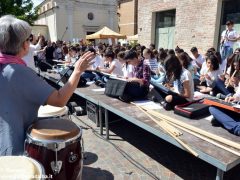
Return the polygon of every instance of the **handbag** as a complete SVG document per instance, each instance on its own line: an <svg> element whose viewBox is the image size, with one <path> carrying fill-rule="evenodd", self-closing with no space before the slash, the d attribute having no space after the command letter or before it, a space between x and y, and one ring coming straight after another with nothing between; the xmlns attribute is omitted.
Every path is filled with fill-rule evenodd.
<svg viewBox="0 0 240 180"><path fill-rule="evenodd" d="M193 101L195 102L191 102L181 105L176 105L174 109L174 113L179 115L185 117L192 119L199 118L205 116L205 117L209 115L209 105L204 104L198 101Z"/></svg>
<svg viewBox="0 0 240 180"><path fill-rule="evenodd" d="M118 97L123 95L124 93L125 88L128 82L126 81L124 81L116 79L108 79L108 80L105 86L105 90L104 94L111 97Z"/></svg>

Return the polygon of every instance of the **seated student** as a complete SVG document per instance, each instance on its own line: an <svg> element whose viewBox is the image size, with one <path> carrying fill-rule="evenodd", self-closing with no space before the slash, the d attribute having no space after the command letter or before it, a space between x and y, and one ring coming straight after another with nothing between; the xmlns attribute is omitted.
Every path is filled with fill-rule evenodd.
<svg viewBox="0 0 240 180"><path fill-rule="evenodd" d="M191 74L194 79L196 72L196 68L194 68L191 62L192 58L191 60L190 58L186 52L183 52L178 55L178 59L179 59L183 67L184 68L188 70Z"/></svg>
<svg viewBox="0 0 240 180"><path fill-rule="evenodd" d="M92 70L96 70L98 68L103 68L104 67L104 63L103 59L100 55L95 52L97 51L93 48L89 49L89 51L94 52L95 55L96 53L96 55L93 61L94 61L94 63L91 68Z"/></svg>
<svg viewBox="0 0 240 180"><path fill-rule="evenodd" d="M216 121L220 123L226 129L231 133L236 135L239 136L240 136L240 114L235 112L222 109L222 108L211 107L210 106L209 111L214 118L214 120L212 120L212 123L213 125L217 123L213 122ZM240 100L240 89L238 89L236 93L232 96L227 97L225 100L227 102L239 102Z"/></svg>
<svg viewBox="0 0 240 180"><path fill-rule="evenodd" d="M175 49L176 56L179 57L180 54L184 52L183 48L182 50L178 45Z"/></svg>
<svg viewBox="0 0 240 180"><path fill-rule="evenodd" d="M63 59L62 46L60 42L58 40L56 43L56 48L54 52L54 58L58 60L62 60Z"/></svg>
<svg viewBox="0 0 240 180"><path fill-rule="evenodd" d="M127 51L124 57L124 58L126 62L134 67L133 73L133 77L132 78L128 78L128 82L132 82L130 84L126 86L125 92L123 96L120 97L121 100L126 101L130 101L136 99L143 98L148 94L150 81L150 67L144 63L141 57L141 56L140 52L139 55L136 51L130 50L131 51Z"/></svg>
<svg viewBox="0 0 240 180"><path fill-rule="evenodd" d="M76 47L72 46L69 48L69 51L67 55L65 57L65 61L62 61L66 64L73 65L79 57L78 51Z"/></svg>
<svg viewBox="0 0 240 180"><path fill-rule="evenodd" d="M173 79L173 87L173 91L177 93L177 94L172 95L168 95L165 97L165 101L163 104L162 102L163 106L166 110L170 110L173 109L175 105L183 104L189 102L193 100L194 92L194 86L193 79L190 72L184 68L182 66L178 58L174 55L170 55L166 58L165 62L166 78L169 79ZM171 88L169 84L165 84L166 87Z"/></svg>
<svg viewBox="0 0 240 180"><path fill-rule="evenodd" d="M121 51L117 54L117 58L122 65L123 77L127 79L129 78L133 78L133 66L126 61L124 59L126 53L125 51Z"/></svg>
<svg viewBox="0 0 240 180"><path fill-rule="evenodd" d="M108 50L107 52L106 50L105 56L104 54L105 60L109 63L109 67L107 68L101 68L97 67L96 70L100 70L98 71L106 73L119 76L123 76L122 67L121 63L116 59L115 60L115 55L113 51L112 50Z"/></svg>
<svg viewBox="0 0 240 180"><path fill-rule="evenodd" d="M222 74L222 73L219 69L219 63L217 58L215 54L213 53L209 53L206 59L206 66L202 66L200 73L200 81L201 81L199 86L197 87L199 88L201 93L210 93L215 85L215 81L217 80L218 76Z"/></svg>
<svg viewBox="0 0 240 180"><path fill-rule="evenodd" d="M160 49L159 52L159 57L158 68L156 72L156 76L151 77L151 82L157 83L161 83L165 80L165 76L166 72L165 71L164 62L167 56L167 54L164 49Z"/></svg>
<svg viewBox="0 0 240 180"><path fill-rule="evenodd" d="M93 52L95 56L95 58L93 60L94 64L91 64L93 65L89 68L87 69L90 70L90 71L85 72L80 76L86 79L89 79L91 81L95 78L95 74L91 72L91 70L96 70L98 68L102 68L104 67L104 63L102 57L98 54L97 54L95 49L93 48L89 48L88 51Z"/></svg>
<svg viewBox="0 0 240 180"><path fill-rule="evenodd" d="M153 52L149 49L147 48L143 50L144 63L148 65L153 73L156 74L156 72L158 68L157 59L155 58Z"/></svg>
<svg viewBox="0 0 240 180"><path fill-rule="evenodd" d="M212 54L215 54L216 51L215 48L209 48L206 53L204 58L205 60L202 64L202 68L201 66L200 70L203 69L207 69L206 60L206 58ZM194 63L193 64L194 66Z"/></svg>
<svg viewBox="0 0 240 180"><path fill-rule="evenodd" d="M200 70L202 66L202 65L205 61L205 58L200 54L199 53L197 48L196 47L192 47L191 50L190 50L194 58L193 60L193 64L195 65L198 70Z"/></svg>
<svg viewBox="0 0 240 180"><path fill-rule="evenodd" d="M217 81L216 80L216 85L215 87L216 91L220 92L221 94L217 94L220 99L223 93L224 96L231 94L229 93L234 93L235 89L238 85L240 80L240 54L237 54L234 58L232 62L225 75L219 77ZM225 82L224 79L224 78L226 78Z"/></svg>
<svg viewBox="0 0 240 180"><path fill-rule="evenodd" d="M155 49L152 51L153 53L154 58L158 61L156 62L159 62L159 53L157 49Z"/></svg>
<svg viewBox="0 0 240 180"><path fill-rule="evenodd" d="M219 64L219 68L223 75L223 73L225 73L227 66L227 59L225 59L223 60L221 56L220 52L215 52L215 54L217 57Z"/></svg>

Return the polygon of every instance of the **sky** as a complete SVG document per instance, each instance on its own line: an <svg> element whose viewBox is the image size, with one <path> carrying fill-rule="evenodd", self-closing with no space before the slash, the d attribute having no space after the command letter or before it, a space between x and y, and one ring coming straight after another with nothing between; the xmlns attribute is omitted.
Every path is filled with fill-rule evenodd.
<svg viewBox="0 0 240 180"><path fill-rule="evenodd" d="M42 0L32 0L34 4L34 8L35 7L41 3L42 2L44 1Z"/></svg>

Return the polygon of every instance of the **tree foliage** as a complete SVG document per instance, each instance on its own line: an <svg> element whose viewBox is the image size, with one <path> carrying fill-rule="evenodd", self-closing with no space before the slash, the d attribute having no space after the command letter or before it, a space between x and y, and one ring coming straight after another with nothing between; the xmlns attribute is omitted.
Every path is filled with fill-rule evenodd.
<svg viewBox="0 0 240 180"><path fill-rule="evenodd" d="M0 16L11 14L15 16L20 19L27 21L28 23L32 25L34 21L38 18L37 9L35 8L34 10L33 5L33 4L32 0L0 0Z"/></svg>

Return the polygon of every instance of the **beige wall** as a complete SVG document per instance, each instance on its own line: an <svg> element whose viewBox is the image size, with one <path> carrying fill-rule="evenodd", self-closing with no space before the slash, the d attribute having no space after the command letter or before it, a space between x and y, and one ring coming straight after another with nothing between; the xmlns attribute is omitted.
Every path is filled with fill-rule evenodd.
<svg viewBox="0 0 240 180"><path fill-rule="evenodd" d="M95 32L100 29L104 26L107 26L115 31L118 31L117 12L117 5L115 1L109 0L81 0L77 1L69 0L52 0L53 8L45 12L41 12L41 14L35 24L43 24L49 27L50 36L52 41L56 41L57 39L61 39L67 27L68 28L63 38L66 41L76 39L85 38L87 32ZM88 20L88 15L91 11L94 15L94 20ZM43 2L40 6L46 6ZM46 0L46 3L49 3L49 0Z"/></svg>
<svg viewBox="0 0 240 180"><path fill-rule="evenodd" d="M32 32L33 34L38 35L38 33L39 33L48 39L49 39L50 36L49 35L48 27L44 25L35 25L33 26L32 27Z"/></svg>
<svg viewBox="0 0 240 180"><path fill-rule="evenodd" d="M189 51L192 46L197 46L201 52L205 52L209 47L217 46L217 41L219 29L222 0L139 0L138 13L138 20L139 42L147 46L151 43L155 43L155 16L156 12L174 9L176 9L176 15L175 38L175 46L178 45L187 51Z"/></svg>
<svg viewBox="0 0 240 180"><path fill-rule="evenodd" d="M53 41L56 41L57 39L56 27L55 25L56 19L56 15L51 11L49 11L45 13L40 15L38 20L35 23L35 25L44 25L48 27L49 34L49 38Z"/></svg>
<svg viewBox="0 0 240 180"><path fill-rule="evenodd" d="M133 35L135 34L134 30L134 26L136 22L135 23L135 18L136 14L134 6L135 3L134 0L129 0L131 1L128 1L120 3L120 5L118 9L119 17L119 23L120 33L122 34L129 35Z"/></svg>

